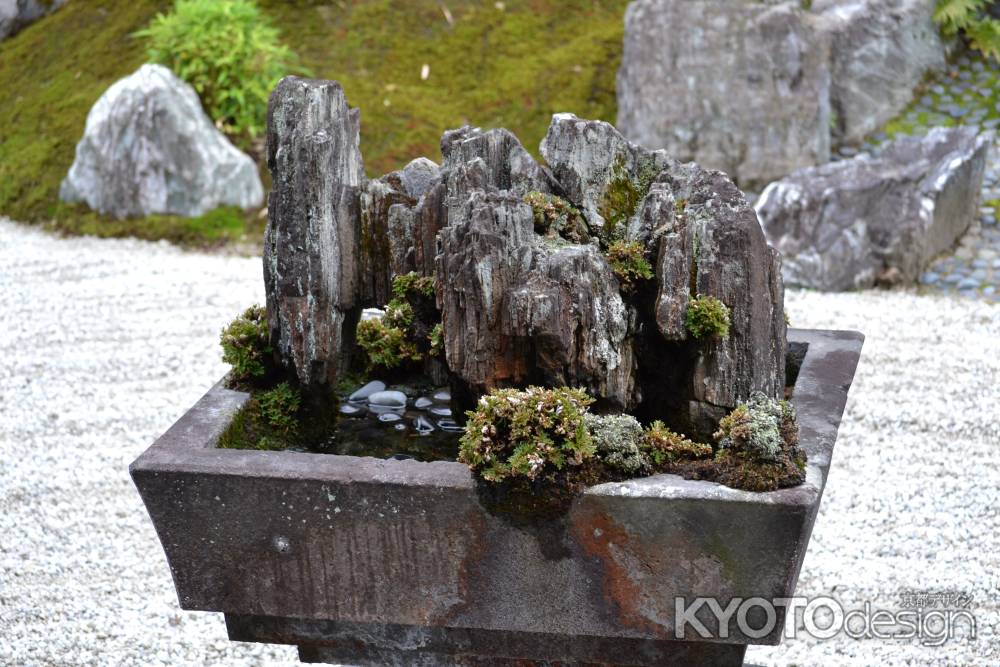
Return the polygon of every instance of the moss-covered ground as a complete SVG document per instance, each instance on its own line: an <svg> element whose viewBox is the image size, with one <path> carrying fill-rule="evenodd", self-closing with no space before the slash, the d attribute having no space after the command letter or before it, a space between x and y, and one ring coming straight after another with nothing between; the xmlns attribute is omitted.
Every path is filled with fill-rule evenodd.
<svg viewBox="0 0 1000 667"><path fill-rule="evenodd" d="M317 77L340 80L352 105L362 109L362 147L368 172L373 176L397 168L421 154L439 160L438 141L443 130L466 123L511 128L534 153L553 113L563 111L613 121L615 116L615 75L619 64L626 0L508 0L504 2L462 0L332 0L328 2L261 0L261 4L306 67ZM71 164L90 107L112 82L131 73L146 59L142 42L130 36L157 13L171 8L170 0L88 0L73 2L0 45L0 213L22 221L43 223L66 232L168 239L188 245L211 245L238 238L259 238L261 224L256 215L225 211L191 220L166 216L115 222L58 203L58 186Z"/></svg>

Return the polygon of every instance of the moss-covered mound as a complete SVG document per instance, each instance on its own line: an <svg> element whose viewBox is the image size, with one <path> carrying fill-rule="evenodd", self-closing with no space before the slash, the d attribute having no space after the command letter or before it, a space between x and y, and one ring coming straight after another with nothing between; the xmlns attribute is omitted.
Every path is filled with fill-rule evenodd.
<svg viewBox="0 0 1000 667"><path fill-rule="evenodd" d="M340 80L352 102L363 110L362 147L370 173L385 173L420 155L439 158L438 142L443 130L467 123L510 128L533 150L544 136L551 113L570 110L582 116L615 121L615 77L621 53L625 0L527 0L485 1L389 0L308 1L260 0L260 4L308 69L317 77ZM72 233L162 238L202 246L243 237L258 238L264 222L255 215L228 210L193 220L166 217L118 222L103 219L81 208L58 205L58 186L72 162L90 107L114 81L133 72L146 58L144 43L131 35L174 4L168 0L89 0L74 2L0 44L0 90L4 91L0 112L0 214L28 222L43 222Z"/></svg>

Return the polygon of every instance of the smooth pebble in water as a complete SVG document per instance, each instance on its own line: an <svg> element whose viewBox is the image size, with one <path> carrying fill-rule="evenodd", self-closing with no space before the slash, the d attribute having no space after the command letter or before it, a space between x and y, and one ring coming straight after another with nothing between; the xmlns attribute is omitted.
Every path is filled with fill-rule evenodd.
<svg viewBox="0 0 1000 667"><path fill-rule="evenodd" d="M386 388L385 383L376 380L368 383L363 386L350 395L348 399L351 402L359 402L366 401L372 395L379 392L383 392Z"/></svg>
<svg viewBox="0 0 1000 667"><path fill-rule="evenodd" d="M442 419L438 420L437 424L440 429L447 432L464 432L465 429L452 419Z"/></svg>
<svg viewBox="0 0 1000 667"><path fill-rule="evenodd" d="M412 424L414 428L419 435L426 435L434 431L435 429L434 425L429 422L424 416L417 416Z"/></svg>
<svg viewBox="0 0 1000 667"><path fill-rule="evenodd" d="M345 403L340 406L339 411L342 414L346 416L363 416L367 410L362 406L349 403Z"/></svg>
<svg viewBox="0 0 1000 667"><path fill-rule="evenodd" d="M397 412L402 413L405 409L407 401L406 395L399 391L390 391L375 392L368 397L369 410L376 414L381 414L387 412Z"/></svg>

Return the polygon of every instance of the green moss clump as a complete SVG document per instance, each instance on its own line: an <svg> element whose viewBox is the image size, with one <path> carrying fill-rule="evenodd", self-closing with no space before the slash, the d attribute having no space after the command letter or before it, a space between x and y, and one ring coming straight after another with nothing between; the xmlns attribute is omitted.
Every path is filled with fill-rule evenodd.
<svg viewBox="0 0 1000 667"><path fill-rule="evenodd" d="M359 323L357 329L357 342L366 354L368 370L374 370L378 369L389 370L395 369L409 362L419 362L423 358L416 346L407 339L407 334L404 329L390 325L386 322L386 318L364 320Z"/></svg>
<svg viewBox="0 0 1000 667"><path fill-rule="evenodd" d="M304 395L294 383L282 382L267 390L253 390L249 399L235 415L229 425L220 436L217 447L228 449L274 450L296 449L300 450L320 445L328 440L335 431L338 414L336 396L315 394Z"/></svg>
<svg viewBox="0 0 1000 667"><path fill-rule="evenodd" d="M698 297L690 298L685 316L685 326L688 332L696 339L720 339L728 337L731 324L729 309L724 303L715 297L698 295Z"/></svg>
<svg viewBox="0 0 1000 667"><path fill-rule="evenodd" d="M644 433L641 425L633 416L625 414L602 416L587 413L585 417L585 422L596 450L596 455L607 465L631 477L647 474L651 471L650 461L644 449Z"/></svg>
<svg viewBox="0 0 1000 667"><path fill-rule="evenodd" d="M298 444L301 400L299 392L286 383L282 383L270 390L253 394L247 402L236 414L230 424L220 437L218 447L228 449L283 450Z"/></svg>
<svg viewBox="0 0 1000 667"><path fill-rule="evenodd" d="M440 315L434 304L435 288L435 276L423 276L415 272L394 277L392 284L393 299L385 306L385 314L379 319L365 320L359 323L357 330L357 343L366 354L368 370L392 371L424 360L426 355L438 356L438 352L434 350L434 332L440 326ZM443 343L443 330L438 330L439 343Z"/></svg>
<svg viewBox="0 0 1000 667"><path fill-rule="evenodd" d="M550 238L563 238L570 242L580 244L589 242L590 238L587 224L580 211L563 198L553 195L534 191L528 193L524 198L525 203L531 206L534 214L534 221L535 231Z"/></svg>
<svg viewBox="0 0 1000 667"><path fill-rule="evenodd" d="M721 421L719 430L715 435L719 447L714 462L713 478L727 485L751 491L767 491L798 485L805 480L805 456L798 445L798 429L794 408L786 401L776 401L756 391L747 403L740 405Z"/></svg>
<svg viewBox="0 0 1000 667"><path fill-rule="evenodd" d="M265 376L271 362L272 348L270 344L266 309L254 304L222 330L220 341L223 351L223 361L232 366L231 379L236 384L258 381Z"/></svg>
<svg viewBox="0 0 1000 667"><path fill-rule="evenodd" d="M637 211L640 204L648 193L653 182L658 174L654 160L650 159L639 164L634 177L626 168L624 156L618 155L612 164L609 180L597 210L604 219L604 228L601 232L602 243L606 246L615 241L623 239L628 221Z"/></svg>
<svg viewBox="0 0 1000 667"><path fill-rule="evenodd" d="M644 434L644 448L656 469L665 470L672 464L687 460L703 459L712 456L713 450L710 445L695 442L667 428L662 421L657 420L653 422Z"/></svg>
<svg viewBox="0 0 1000 667"><path fill-rule="evenodd" d="M429 276L423 276L415 271L410 273L394 277L392 284L392 291L394 296L399 299L404 299L416 295L433 298L435 294L435 278L433 275Z"/></svg>
<svg viewBox="0 0 1000 667"><path fill-rule="evenodd" d="M412 306L406 301L395 297L386 307L383 322L389 327L399 329L404 331L412 325L414 317L414 311Z"/></svg>
<svg viewBox="0 0 1000 667"><path fill-rule="evenodd" d="M466 431L461 438L459 460L465 463L485 481L495 483L511 480L555 482L565 469L579 466L595 455L595 447L585 423L585 416L593 400L583 391L569 388L549 389L530 387L526 390L500 389L481 397L476 409L468 412Z"/></svg>
<svg viewBox="0 0 1000 667"><path fill-rule="evenodd" d="M796 446L798 439L794 408L788 402L771 399L759 392L755 392L747 403L740 405L720 421L719 429L715 435L720 448L758 461L777 461L786 445Z"/></svg>
<svg viewBox="0 0 1000 667"><path fill-rule="evenodd" d="M624 288L630 289L640 280L647 280L653 278L654 274L651 266L645 257L645 248L641 243L619 240L611 243L606 251L605 256L614 272Z"/></svg>
<svg viewBox="0 0 1000 667"><path fill-rule="evenodd" d="M284 435L294 435L297 430L297 417L301 402L301 398L299 392L286 382L279 384L273 389L260 393L256 398L260 406L260 412L270 427Z"/></svg>
<svg viewBox="0 0 1000 667"><path fill-rule="evenodd" d="M443 357L445 354L445 350L443 324L437 323L431 330L428 336L428 341L430 344L429 354L433 357Z"/></svg>

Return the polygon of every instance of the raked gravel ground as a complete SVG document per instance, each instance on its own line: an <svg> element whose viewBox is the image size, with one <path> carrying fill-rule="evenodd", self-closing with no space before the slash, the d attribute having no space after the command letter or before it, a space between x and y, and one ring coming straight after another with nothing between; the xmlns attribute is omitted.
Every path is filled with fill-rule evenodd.
<svg viewBox="0 0 1000 667"><path fill-rule="evenodd" d="M223 373L216 341L219 330L240 309L263 298L260 260L186 253L165 244L80 238L62 239L0 220L0 598L0 665L233 665L296 664L293 649L228 643L221 616L179 611L162 550L127 474L127 465ZM781 647L751 648L749 661L769 665L1000 665L1000 518L1000 307L977 300L887 292L829 295L791 292L786 303L795 326L859 329L868 337L835 454L831 476L800 579L799 595L835 595L849 608L869 599L875 608L895 609L902 590L957 590L972 596L979 637L953 640L940 648L876 639L787 640Z"/></svg>

